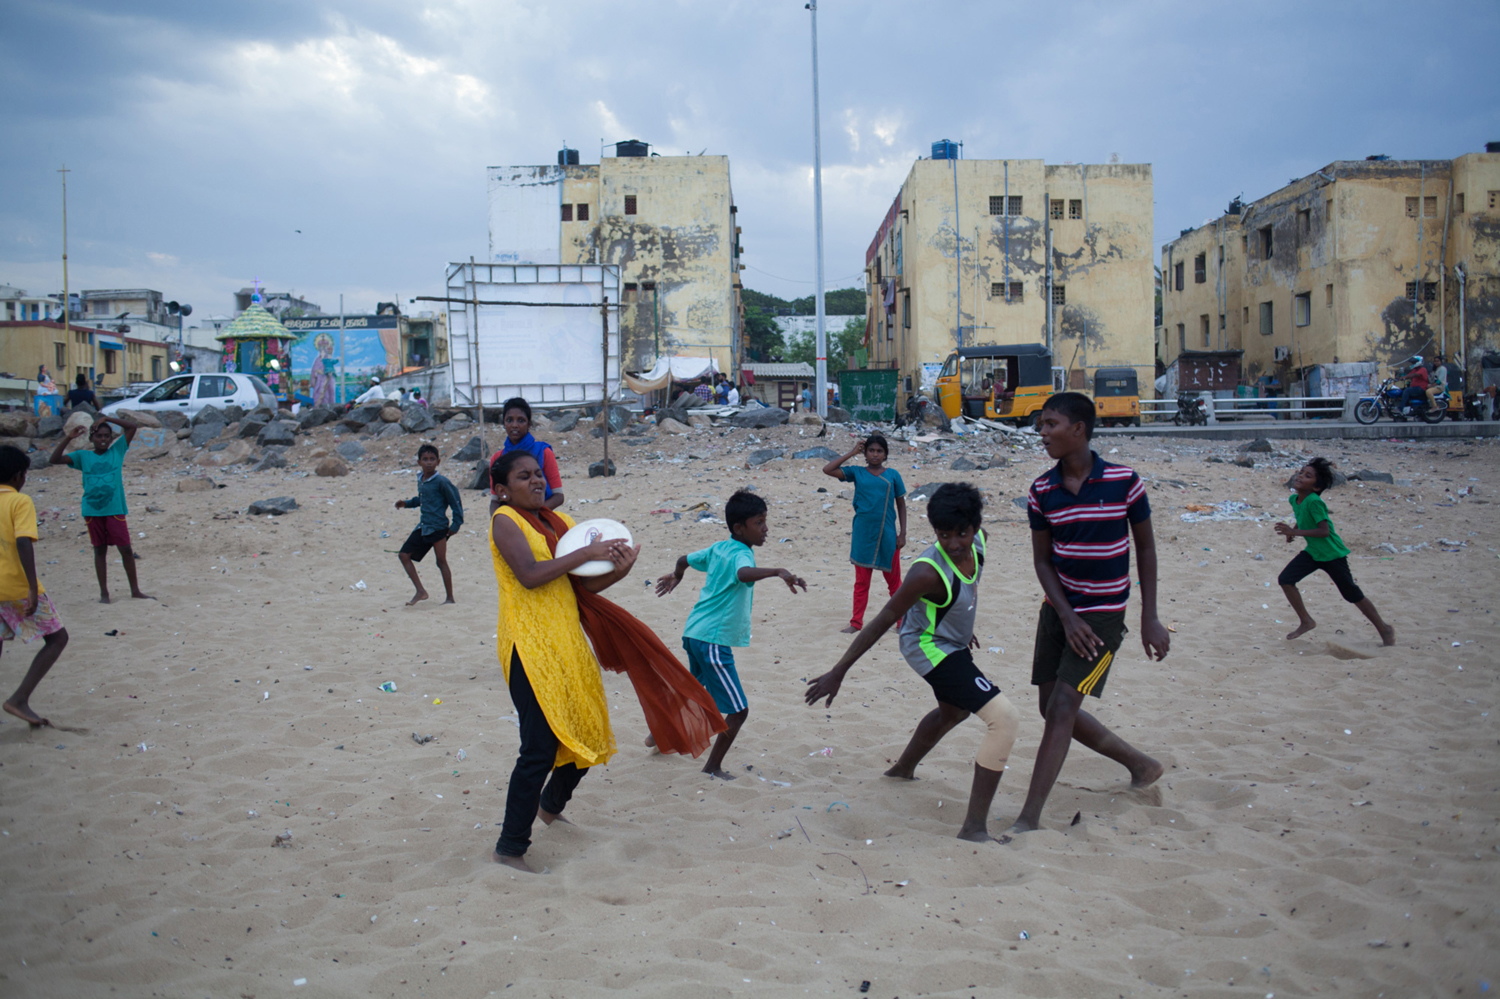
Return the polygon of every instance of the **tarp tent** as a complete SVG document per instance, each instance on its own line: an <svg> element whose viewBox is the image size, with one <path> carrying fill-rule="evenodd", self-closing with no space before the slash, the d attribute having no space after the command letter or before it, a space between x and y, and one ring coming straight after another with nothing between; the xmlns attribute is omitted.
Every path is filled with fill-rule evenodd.
<svg viewBox="0 0 1500 999"><path fill-rule="evenodd" d="M1374 362L1344 362L1314 365L1308 371L1308 394L1315 397L1342 398L1350 392L1360 395L1367 395L1374 391L1378 365Z"/></svg>
<svg viewBox="0 0 1500 999"><path fill-rule="evenodd" d="M716 362L710 357L659 357L651 371L637 374L626 373L623 378L628 388L639 394L665 389L674 381L680 382L693 381L703 377L713 377L718 371Z"/></svg>

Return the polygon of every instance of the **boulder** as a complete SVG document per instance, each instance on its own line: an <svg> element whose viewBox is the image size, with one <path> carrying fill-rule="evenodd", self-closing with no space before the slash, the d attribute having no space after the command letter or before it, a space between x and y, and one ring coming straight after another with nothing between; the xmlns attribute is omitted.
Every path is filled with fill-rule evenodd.
<svg viewBox="0 0 1500 999"><path fill-rule="evenodd" d="M953 461L950 465L950 470L961 471L970 471L981 470L983 466L978 464L966 457L961 456Z"/></svg>
<svg viewBox="0 0 1500 999"><path fill-rule="evenodd" d="M633 415L624 406L612 405L608 411L608 422L612 432L619 433L633 421ZM597 426L602 428L605 423L605 414L601 412L594 422Z"/></svg>
<svg viewBox="0 0 1500 999"><path fill-rule="evenodd" d="M382 422L389 423L398 423L402 418L403 414L401 408L392 401L380 410L379 418Z"/></svg>
<svg viewBox="0 0 1500 999"><path fill-rule="evenodd" d="M602 461L592 463L589 465L588 472L590 478L612 476L616 474L616 469L615 464L611 459L606 468L606 463Z"/></svg>
<svg viewBox="0 0 1500 999"><path fill-rule="evenodd" d="M234 439L214 442L195 457L195 464L204 467L223 467L240 463L251 457L253 446L246 440Z"/></svg>
<svg viewBox="0 0 1500 999"><path fill-rule="evenodd" d="M713 420L708 416L703 414L689 414L688 419L688 424L693 427L713 428L714 424Z"/></svg>
<svg viewBox="0 0 1500 999"><path fill-rule="evenodd" d="M847 410L837 406L829 406L827 412L826 422L830 423L843 424L851 422L851 416Z"/></svg>
<svg viewBox="0 0 1500 999"><path fill-rule="evenodd" d="M278 412L267 406L258 406L243 417L256 420L267 423L272 422L278 418Z"/></svg>
<svg viewBox="0 0 1500 999"><path fill-rule="evenodd" d="M175 431L175 435L179 441L185 440L189 440L193 431L191 428L184 427Z"/></svg>
<svg viewBox="0 0 1500 999"><path fill-rule="evenodd" d="M804 410L790 415L787 422L791 425L820 427L824 424L822 418L815 412L808 410Z"/></svg>
<svg viewBox="0 0 1500 999"><path fill-rule="evenodd" d="M1255 468L1255 459L1247 455L1238 458L1234 460L1233 464L1240 467L1247 468Z"/></svg>
<svg viewBox="0 0 1500 999"><path fill-rule="evenodd" d="M661 420L658 425L661 430L671 434L688 434L692 432L692 428L672 418L668 417Z"/></svg>
<svg viewBox="0 0 1500 999"><path fill-rule="evenodd" d="M257 434L257 443L263 447L273 445L290 446L295 443L294 424L278 421L267 425Z"/></svg>
<svg viewBox="0 0 1500 999"><path fill-rule="evenodd" d="M532 430L535 435L549 435L554 429L551 419L539 412L534 414L533 418L531 422Z"/></svg>
<svg viewBox="0 0 1500 999"><path fill-rule="evenodd" d="M361 429L366 425L379 419L382 407L378 404L367 404L353 409L339 422L343 425L355 430Z"/></svg>
<svg viewBox="0 0 1500 999"><path fill-rule="evenodd" d="M88 413L75 410L67 419L64 428L65 434L71 434L76 427L83 427L86 431L92 427L94 421L92 415Z"/></svg>
<svg viewBox="0 0 1500 999"><path fill-rule="evenodd" d="M427 408L419 405L409 406L399 419L398 424L401 429L410 433L427 433L437 428L437 422Z"/></svg>
<svg viewBox="0 0 1500 999"><path fill-rule="evenodd" d="M459 414L442 423L442 430L446 433L465 431L473 426L473 421L465 414Z"/></svg>
<svg viewBox="0 0 1500 999"><path fill-rule="evenodd" d="M773 407L759 407L735 414L728 419L733 427L744 428L763 429L786 424L790 414L785 410Z"/></svg>
<svg viewBox="0 0 1500 999"><path fill-rule="evenodd" d="M567 433L573 431L577 426L580 421L580 417L578 413L572 412L566 414L560 415L555 419L551 421L553 425L551 429L553 433Z"/></svg>
<svg viewBox="0 0 1500 999"><path fill-rule="evenodd" d="M224 421L227 423L237 422L244 419L246 415L244 408L234 404L229 404L222 408Z"/></svg>
<svg viewBox="0 0 1500 999"><path fill-rule="evenodd" d="M1272 453L1274 450L1273 446L1269 440L1265 438L1258 438L1253 441L1241 446L1239 450L1244 452L1259 453Z"/></svg>
<svg viewBox="0 0 1500 999"><path fill-rule="evenodd" d="M15 437L29 437L32 424L25 413L20 411L0 412L0 436Z"/></svg>
<svg viewBox="0 0 1500 999"><path fill-rule="evenodd" d="M477 436L471 438L466 444L451 455L450 460L458 462L469 462L476 461L484 457L481 439Z"/></svg>
<svg viewBox="0 0 1500 999"><path fill-rule="evenodd" d="M299 429L308 430L329 422L333 417L332 411L324 407L314 407L301 412L297 419Z"/></svg>
<svg viewBox="0 0 1500 999"><path fill-rule="evenodd" d="M191 418L190 425L195 427L201 424L214 423L222 425L228 422L223 411L217 407L207 406Z"/></svg>
<svg viewBox="0 0 1500 999"><path fill-rule="evenodd" d="M755 467L776 459L784 457L785 451L782 449L770 448L772 449L762 449L752 452L747 459L747 464L752 467Z"/></svg>
<svg viewBox="0 0 1500 999"><path fill-rule="evenodd" d="M201 447L217 439L225 428L225 424L210 422L193 425L188 438L193 447Z"/></svg>
<svg viewBox="0 0 1500 999"><path fill-rule="evenodd" d="M212 479L205 477L194 477L179 480L175 490L180 493L192 493L210 491L216 487Z"/></svg>
<svg viewBox="0 0 1500 999"><path fill-rule="evenodd" d="M153 412L161 426L168 429L179 430L186 428L189 421L184 413L177 411L160 410Z"/></svg>
<svg viewBox="0 0 1500 999"><path fill-rule="evenodd" d="M220 432L220 438L230 438L238 436L238 432L242 421L238 421L225 425Z"/></svg>
<svg viewBox="0 0 1500 999"><path fill-rule="evenodd" d="M318 476L329 477L345 476L349 474L349 467L342 458L335 455L330 455L320 460L315 468L315 472Z"/></svg>
<svg viewBox="0 0 1500 999"><path fill-rule="evenodd" d="M839 453L827 447L820 446L815 448L808 449L794 453L792 458L802 460L816 459L824 462L842 457Z"/></svg>
<svg viewBox="0 0 1500 999"><path fill-rule="evenodd" d="M373 435L378 439L387 439L401 437L406 433L399 424L383 424L383 428Z"/></svg>
<svg viewBox="0 0 1500 999"><path fill-rule="evenodd" d="M37 424L37 433L39 437L52 437L63 433L64 421L61 417L54 415L48 415L40 418Z"/></svg>
<svg viewBox="0 0 1500 999"><path fill-rule="evenodd" d="M270 424L253 418L248 418L240 422L238 432L238 436L246 438L255 438Z"/></svg>
<svg viewBox="0 0 1500 999"><path fill-rule="evenodd" d="M278 451L270 451L263 455L251 468L252 473L287 467L288 464L283 454Z"/></svg>
<svg viewBox="0 0 1500 999"><path fill-rule="evenodd" d="M282 496L257 501L251 504L247 511L251 515L281 515L297 509L298 504L293 497Z"/></svg>
<svg viewBox="0 0 1500 999"><path fill-rule="evenodd" d="M121 410L119 415L128 417L143 427L160 428L163 424L154 412L135 410Z"/></svg>
<svg viewBox="0 0 1500 999"><path fill-rule="evenodd" d="M45 450L39 450L30 453L29 458L29 466L31 470L36 471L44 469L50 466L50 452Z"/></svg>
<svg viewBox="0 0 1500 999"><path fill-rule="evenodd" d="M1351 473L1347 478L1354 479L1364 482L1378 482L1390 484L1394 484L1394 478L1391 473L1374 471L1365 469Z"/></svg>
<svg viewBox="0 0 1500 999"><path fill-rule="evenodd" d="M96 415L98 411L96 407L85 402L81 402L70 408L70 413L79 412L91 415Z"/></svg>
<svg viewBox="0 0 1500 999"><path fill-rule="evenodd" d="M487 461L481 460L476 462L473 473L466 488L477 490L488 490L490 485L489 467Z"/></svg>
<svg viewBox="0 0 1500 999"><path fill-rule="evenodd" d="M363 445L356 441L345 441L337 445L335 449L337 456L344 460L349 461L357 460L365 456L366 450Z"/></svg>

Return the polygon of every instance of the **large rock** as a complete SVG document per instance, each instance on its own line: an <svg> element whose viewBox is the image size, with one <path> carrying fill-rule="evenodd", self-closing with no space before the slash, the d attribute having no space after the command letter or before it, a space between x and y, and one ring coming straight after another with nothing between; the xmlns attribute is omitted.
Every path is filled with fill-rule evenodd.
<svg viewBox="0 0 1500 999"><path fill-rule="evenodd" d="M480 460L475 463L474 470L466 488L477 490L487 490L491 487L488 461Z"/></svg>
<svg viewBox="0 0 1500 999"><path fill-rule="evenodd" d="M330 421L333 417L333 412L325 407L314 407L301 411L297 419L299 428L303 430L309 430L315 427L320 426Z"/></svg>
<svg viewBox="0 0 1500 999"><path fill-rule="evenodd" d="M740 428L763 429L786 424L790 414L785 410L774 407L758 407L738 413L730 417L729 421L732 426Z"/></svg>
<svg viewBox="0 0 1500 999"><path fill-rule="evenodd" d="M706 415L693 413L688 415L688 424L692 427L712 428L714 425L713 419Z"/></svg>
<svg viewBox="0 0 1500 999"><path fill-rule="evenodd" d="M40 418L37 424L37 432L39 437L53 437L62 433L65 421L61 417L54 415L48 415Z"/></svg>
<svg viewBox="0 0 1500 999"><path fill-rule="evenodd" d="M143 427L160 428L163 424L154 412L135 410L121 410L119 415L130 418Z"/></svg>
<svg viewBox="0 0 1500 999"><path fill-rule="evenodd" d="M64 428L64 433L71 434L76 427L83 427L86 431L90 429L94 422L93 416L88 413L75 410L67 419Z"/></svg>
<svg viewBox="0 0 1500 999"><path fill-rule="evenodd" d="M821 427L823 424L823 420L815 411L805 410L790 415L787 422L791 425Z"/></svg>
<svg viewBox="0 0 1500 999"><path fill-rule="evenodd" d="M269 424L266 422L251 418L247 418L238 424L238 436L245 438L256 438Z"/></svg>
<svg viewBox="0 0 1500 999"><path fill-rule="evenodd" d="M619 433L633 421L633 415L623 406L611 405L608 411L608 423L612 432ZM595 420L596 426L603 427L605 423L605 414L601 412Z"/></svg>
<svg viewBox="0 0 1500 999"><path fill-rule="evenodd" d="M552 433L567 433L573 431L577 426L580 421L580 415L575 412L571 412L564 415L559 415L556 419L552 420Z"/></svg>
<svg viewBox="0 0 1500 999"><path fill-rule="evenodd" d="M751 467L755 467L776 459L784 457L785 453L783 449L763 449L752 452L748 457L747 462Z"/></svg>
<svg viewBox="0 0 1500 999"><path fill-rule="evenodd" d="M658 425L661 430L668 433L681 435L692 433L692 428L672 418L668 417L661 420Z"/></svg>
<svg viewBox="0 0 1500 999"><path fill-rule="evenodd" d="M251 466L251 472L259 472L288 467L288 463L284 455L277 451L272 451L265 454Z"/></svg>
<svg viewBox="0 0 1500 999"><path fill-rule="evenodd" d="M179 480L175 490L180 493L191 493L211 491L216 487L212 479L205 477L193 477Z"/></svg>
<svg viewBox="0 0 1500 999"><path fill-rule="evenodd" d="M0 436L25 438L35 436L35 420L22 411L12 411L10 412L0 413Z"/></svg>
<svg viewBox="0 0 1500 999"><path fill-rule="evenodd" d="M827 412L826 423L845 424L851 422L851 416L847 410L837 406L829 406Z"/></svg>
<svg viewBox="0 0 1500 999"><path fill-rule="evenodd" d="M443 431L449 433L463 431L467 430L473 426L473 420L466 414L460 413L450 418L442 424Z"/></svg>
<svg viewBox="0 0 1500 999"><path fill-rule="evenodd" d="M339 422L344 426L356 430L363 429L366 425L379 419L382 406L378 404L367 404L353 409Z"/></svg>
<svg viewBox="0 0 1500 999"><path fill-rule="evenodd" d="M984 467L966 457L961 456L950 463L950 470L961 471L969 471L980 470Z"/></svg>
<svg viewBox="0 0 1500 999"><path fill-rule="evenodd" d="M382 429L374 435L377 439L388 439L401 437L406 433L399 424L384 424Z"/></svg>
<svg viewBox="0 0 1500 999"><path fill-rule="evenodd" d="M284 446L290 446L295 443L294 424L278 421L267 425L257 434L257 443L263 447L275 445Z"/></svg>
<svg viewBox="0 0 1500 999"><path fill-rule="evenodd" d="M604 461L594 462L589 465L588 473L590 478L599 477L612 476L616 474L616 468L613 460L609 460L607 467Z"/></svg>
<svg viewBox="0 0 1500 999"><path fill-rule="evenodd" d="M791 456L795 459L818 459L826 462L841 457L839 453L827 447L818 447L797 452Z"/></svg>
<svg viewBox="0 0 1500 999"><path fill-rule="evenodd" d="M1265 438L1258 438L1242 446L1238 449L1244 452L1259 453L1272 453L1274 448L1270 441Z"/></svg>
<svg viewBox="0 0 1500 999"><path fill-rule="evenodd" d="M1358 480L1362 482L1378 482L1390 484L1394 484L1394 478L1391 473L1374 471L1367 469L1363 469L1349 474L1348 478Z"/></svg>
<svg viewBox="0 0 1500 999"><path fill-rule="evenodd" d="M481 439L477 436L471 438L466 444L451 455L450 460L457 462L472 462L484 457Z"/></svg>
<svg viewBox="0 0 1500 999"><path fill-rule="evenodd" d="M189 422L185 414L179 411L159 410L154 413L162 427L174 430L178 430L186 428Z"/></svg>
<svg viewBox="0 0 1500 999"><path fill-rule="evenodd" d="M223 410L213 406L207 406L192 417L190 424L195 427L202 424L215 423L223 425L229 422L226 417Z"/></svg>
<svg viewBox="0 0 1500 999"><path fill-rule="evenodd" d="M426 433L437 428L437 423L428 409L420 404L409 406L399 419L398 424L405 431L411 433Z"/></svg>
<svg viewBox="0 0 1500 999"><path fill-rule="evenodd" d="M400 407L393 400L381 409L379 419L386 423L396 423L400 421L403 415Z"/></svg>
<svg viewBox="0 0 1500 999"><path fill-rule="evenodd" d="M243 407L234 404L230 404L223 407L223 417L226 423L231 423L239 421L245 418L246 412Z"/></svg>
<svg viewBox="0 0 1500 999"><path fill-rule="evenodd" d="M349 472L349 467L341 457L330 455L321 459L315 467L315 472L318 476L329 477L347 476Z"/></svg>
<svg viewBox="0 0 1500 999"><path fill-rule="evenodd" d="M44 450L37 450L29 454L29 466L31 470L36 471L48 468L50 465L50 451Z"/></svg>
<svg viewBox="0 0 1500 999"><path fill-rule="evenodd" d="M70 413L83 413L91 416L97 414L98 410L93 406L85 402L81 402L70 408Z"/></svg>
<svg viewBox="0 0 1500 999"><path fill-rule="evenodd" d="M281 515L297 509L298 504L293 497L282 496L256 501L250 505L247 512L251 515Z"/></svg>
<svg viewBox="0 0 1500 999"><path fill-rule="evenodd" d="M240 463L249 458L253 451L252 445L247 441L240 438L212 443L195 458L195 464L204 467L223 467Z"/></svg>
<svg viewBox="0 0 1500 999"><path fill-rule="evenodd" d="M357 460L365 456L366 450L363 445L356 441L344 441L336 446L335 451L340 458L349 461Z"/></svg>
<svg viewBox="0 0 1500 999"><path fill-rule="evenodd" d="M180 441L190 440L193 431L192 428L185 427L175 431L176 438Z"/></svg>
<svg viewBox="0 0 1500 999"><path fill-rule="evenodd" d="M192 428L188 439L193 446L201 447L217 439L225 428L225 424L216 422L194 424Z"/></svg>

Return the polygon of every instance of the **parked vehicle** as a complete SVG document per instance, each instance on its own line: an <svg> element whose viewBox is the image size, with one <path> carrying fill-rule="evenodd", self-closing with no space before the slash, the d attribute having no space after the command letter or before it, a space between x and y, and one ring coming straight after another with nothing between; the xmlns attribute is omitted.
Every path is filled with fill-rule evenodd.
<svg viewBox="0 0 1500 999"><path fill-rule="evenodd" d="M238 373L196 374L188 373L167 378L138 395L120 400L104 407L101 411L109 416L120 410L134 410L153 412L169 410L179 412L190 419L208 406L222 407L236 405L248 411L261 407L277 408L278 401L268 385L258 376Z"/></svg>
<svg viewBox="0 0 1500 999"><path fill-rule="evenodd" d="M1409 418L1401 413L1402 388L1395 386L1396 377L1390 376L1383 381L1374 396L1361 398L1356 406L1354 415L1358 423L1366 425L1374 424L1383 415L1396 422L1404 422ZM1425 394L1412 402L1413 413L1427 423L1434 424L1442 422L1449 410L1449 395L1440 393L1430 405Z"/></svg>
<svg viewBox="0 0 1500 999"><path fill-rule="evenodd" d="M1094 378L1094 393L1098 423L1103 426L1141 426L1137 372L1133 367L1097 368Z"/></svg>
<svg viewBox="0 0 1500 999"><path fill-rule="evenodd" d="M1201 397L1196 394L1180 394L1177 399L1177 408L1172 420L1174 424L1191 426L1208 424L1208 414Z"/></svg>
<svg viewBox="0 0 1500 999"><path fill-rule="evenodd" d="M1013 421L1019 426L1029 426L1047 398L1055 392L1050 353L1043 344L1015 344L1011 345L957 348L950 354L939 374L933 395L948 417L986 418L998 421Z"/></svg>

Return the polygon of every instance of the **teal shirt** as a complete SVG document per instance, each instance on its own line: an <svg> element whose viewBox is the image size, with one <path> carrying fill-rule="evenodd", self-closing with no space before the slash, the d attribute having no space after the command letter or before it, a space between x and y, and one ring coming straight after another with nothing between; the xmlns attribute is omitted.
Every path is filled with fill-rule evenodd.
<svg viewBox="0 0 1500 999"><path fill-rule="evenodd" d="M891 569L896 555L896 540L898 532L898 520L895 500L906 495L907 490L899 473L887 465L880 476L872 474L866 467L849 466L842 468L845 480L854 485L853 509L855 513L851 538L850 560L854 565L887 571Z"/></svg>
<svg viewBox="0 0 1500 999"><path fill-rule="evenodd" d="M128 513L122 476L122 464L129 445L122 433L102 455L89 448L74 451L68 457L69 464L83 474L82 516L87 517L124 516Z"/></svg>
<svg viewBox="0 0 1500 999"><path fill-rule="evenodd" d="M687 555L688 566L708 574L705 583L684 627L684 636L711 644L736 647L749 646L754 583L742 583L737 576L740 568L756 566L752 548L740 541L730 537L705 549Z"/></svg>

